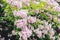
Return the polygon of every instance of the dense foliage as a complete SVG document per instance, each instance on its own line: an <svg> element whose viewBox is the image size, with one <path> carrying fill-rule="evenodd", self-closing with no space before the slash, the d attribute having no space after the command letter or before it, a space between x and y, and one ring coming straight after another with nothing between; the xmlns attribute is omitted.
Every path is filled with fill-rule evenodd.
<svg viewBox="0 0 60 40"><path fill-rule="evenodd" d="M3 40L1 39L6 40L60 40L60 9L59 0L58 2L55 0L0 0L0 39Z"/></svg>

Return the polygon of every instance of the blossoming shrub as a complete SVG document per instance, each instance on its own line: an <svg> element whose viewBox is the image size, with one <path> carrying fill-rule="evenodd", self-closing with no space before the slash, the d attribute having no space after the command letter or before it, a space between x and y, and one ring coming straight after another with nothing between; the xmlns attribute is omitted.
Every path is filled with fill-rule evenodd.
<svg viewBox="0 0 60 40"><path fill-rule="evenodd" d="M60 5L56 2L58 1L52 0L1 0L3 1L5 6L4 7L4 13L5 11L4 17L0 17L3 19L6 19L8 22L8 20L12 22L8 23L12 25L5 24L12 27L13 27L12 34L12 35L16 35L16 37L17 39L15 40L60 40ZM13 38L12 40L14 40Z"/></svg>

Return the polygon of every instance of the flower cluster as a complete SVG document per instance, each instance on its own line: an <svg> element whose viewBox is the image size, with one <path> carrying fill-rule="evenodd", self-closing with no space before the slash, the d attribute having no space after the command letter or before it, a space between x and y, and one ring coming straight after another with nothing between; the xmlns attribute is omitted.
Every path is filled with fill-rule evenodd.
<svg viewBox="0 0 60 40"><path fill-rule="evenodd" d="M23 3L26 5L29 5L29 0L7 0L7 3L14 5L19 8L21 8Z"/></svg>
<svg viewBox="0 0 60 40"><path fill-rule="evenodd" d="M15 30L17 34L19 34L20 37L19 39L21 39L21 40L35 40L36 39L38 40L39 39L39 40L42 39L42 40L60 40L60 35L59 34L60 34L60 32L57 31L57 30L60 30L59 27L60 27L60 7L59 4L56 2L56 0L7 0L7 3L12 5L12 6L14 6L18 8L18 10L14 10L12 12L15 19L14 24L16 26L16 29ZM18 29L21 29L21 31L19 31ZM38 38L35 38L36 35ZM48 36L49 38L47 38ZM17 31L16 30L17 30ZM57 37L56 37L57 36ZM32 37L32 38L31 37ZM46 39L47 38L47 39Z"/></svg>

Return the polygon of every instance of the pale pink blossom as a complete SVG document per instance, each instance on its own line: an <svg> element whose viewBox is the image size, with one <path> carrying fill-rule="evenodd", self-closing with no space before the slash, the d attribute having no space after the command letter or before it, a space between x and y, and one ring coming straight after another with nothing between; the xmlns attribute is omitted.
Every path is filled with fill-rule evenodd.
<svg viewBox="0 0 60 40"><path fill-rule="evenodd" d="M27 38L28 38L32 35L32 31L30 30L26 27L27 28L22 29L21 33L22 35L23 40L27 40Z"/></svg>
<svg viewBox="0 0 60 40"><path fill-rule="evenodd" d="M50 32L50 36L54 36L55 33L53 29L49 29L51 30L48 32Z"/></svg>
<svg viewBox="0 0 60 40"><path fill-rule="evenodd" d="M25 33L23 33L22 40L27 40L27 37Z"/></svg>
<svg viewBox="0 0 60 40"><path fill-rule="evenodd" d="M59 18L57 20L60 24L60 18Z"/></svg>
<svg viewBox="0 0 60 40"><path fill-rule="evenodd" d="M53 6L59 6L59 4L58 3L54 1L53 4Z"/></svg>
<svg viewBox="0 0 60 40"><path fill-rule="evenodd" d="M28 10L21 10L17 12L21 14L19 15L23 18L26 18L27 16Z"/></svg>
<svg viewBox="0 0 60 40"><path fill-rule="evenodd" d="M13 11L13 15L16 17L17 16L21 16L19 17L26 18L27 16L28 10L22 10L16 11L17 10Z"/></svg>
<svg viewBox="0 0 60 40"><path fill-rule="evenodd" d="M42 1L46 2L48 0L39 0Z"/></svg>
<svg viewBox="0 0 60 40"><path fill-rule="evenodd" d="M49 26L47 26L43 29L47 31L50 29Z"/></svg>
<svg viewBox="0 0 60 40"><path fill-rule="evenodd" d="M39 38L42 38L42 31L37 31L36 33Z"/></svg>
<svg viewBox="0 0 60 40"><path fill-rule="evenodd" d="M21 29L23 30L20 32L19 31L19 36L22 37L22 40L26 40L32 35L32 31L27 28L27 26Z"/></svg>
<svg viewBox="0 0 60 40"><path fill-rule="evenodd" d="M52 5L52 4L51 0L48 0L46 1L48 5Z"/></svg>
<svg viewBox="0 0 60 40"><path fill-rule="evenodd" d="M7 2L7 3L11 4L12 2L12 0L6 0Z"/></svg>
<svg viewBox="0 0 60 40"><path fill-rule="evenodd" d="M59 6L59 4L54 0L50 0L50 2L51 2L53 6Z"/></svg>
<svg viewBox="0 0 60 40"><path fill-rule="evenodd" d="M7 3L11 4L17 7L17 8L21 8L22 6L22 2L17 0L7 0Z"/></svg>
<svg viewBox="0 0 60 40"><path fill-rule="evenodd" d="M55 6L54 9L55 11L60 12L60 7Z"/></svg>
<svg viewBox="0 0 60 40"><path fill-rule="evenodd" d="M28 19L28 23L35 23L36 21L36 17L33 17L29 16Z"/></svg>
<svg viewBox="0 0 60 40"><path fill-rule="evenodd" d="M48 5L59 6L59 4L54 0L45 0L45 1Z"/></svg>
<svg viewBox="0 0 60 40"><path fill-rule="evenodd" d="M38 27L39 29L43 29L45 27L43 25L39 25Z"/></svg>
<svg viewBox="0 0 60 40"><path fill-rule="evenodd" d="M18 8L22 8L22 2L20 1L15 1L11 4L14 5Z"/></svg>
<svg viewBox="0 0 60 40"><path fill-rule="evenodd" d="M48 31L47 30L43 30L42 32L44 35L48 33Z"/></svg>
<svg viewBox="0 0 60 40"><path fill-rule="evenodd" d="M47 10L51 7L48 5L44 8Z"/></svg>
<svg viewBox="0 0 60 40"><path fill-rule="evenodd" d="M39 30L39 28L35 30L34 31L40 39L42 36L42 31Z"/></svg>
<svg viewBox="0 0 60 40"><path fill-rule="evenodd" d="M13 10L13 14L16 18L16 16L19 16L16 10L14 12Z"/></svg>
<svg viewBox="0 0 60 40"><path fill-rule="evenodd" d="M26 19L20 19L22 20L17 20L15 24L17 27L17 28L21 28L27 25Z"/></svg>
<svg viewBox="0 0 60 40"><path fill-rule="evenodd" d="M47 25L44 27L44 30L49 31L51 28L51 24Z"/></svg>
<svg viewBox="0 0 60 40"><path fill-rule="evenodd" d="M51 29L52 25L53 24L49 24L49 29Z"/></svg>
<svg viewBox="0 0 60 40"><path fill-rule="evenodd" d="M48 34L48 31L51 30L51 24L47 25L49 24L45 25L44 30L42 31L44 34Z"/></svg>
<svg viewBox="0 0 60 40"><path fill-rule="evenodd" d="M53 16L51 14L49 17L51 21L53 17Z"/></svg>

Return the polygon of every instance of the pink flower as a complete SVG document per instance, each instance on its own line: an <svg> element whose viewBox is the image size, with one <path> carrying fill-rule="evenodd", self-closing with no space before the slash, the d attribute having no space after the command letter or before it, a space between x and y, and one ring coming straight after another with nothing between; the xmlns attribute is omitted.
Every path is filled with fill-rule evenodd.
<svg viewBox="0 0 60 40"><path fill-rule="evenodd" d="M39 28L35 30L34 31L40 39L42 36L42 31L39 30Z"/></svg>
<svg viewBox="0 0 60 40"><path fill-rule="evenodd" d="M38 27L39 29L43 29L45 27L43 25L39 25Z"/></svg>
<svg viewBox="0 0 60 40"><path fill-rule="evenodd" d="M35 23L36 21L36 17L33 17L29 16L28 19L28 23Z"/></svg>
<svg viewBox="0 0 60 40"><path fill-rule="evenodd" d="M59 18L57 20L60 24L60 18Z"/></svg>
<svg viewBox="0 0 60 40"><path fill-rule="evenodd" d="M17 1L15 0L12 4L16 6L18 8L22 8L22 2L21 1Z"/></svg>
<svg viewBox="0 0 60 40"><path fill-rule="evenodd" d="M20 19L22 20L17 20L15 26L16 24L17 28L21 28L27 25L26 19Z"/></svg>
<svg viewBox="0 0 60 40"><path fill-rule="evenodd" d="M21 14L19 15L23 18L27 17L28 10L21 10L17 12Z"/></svg>
<svg viewBox="0 0 60 40"><path fill-rule="evenodd" d="M13 14L16 18L16 16L19 16L16 10L14 12L13 10Z"/></svg>
<svg viewBox="0 0 60 40"><path fill-rule="evenodd" d="M60 7L55 6L54 9L55 11L60 12Z"/></svg>
<svg viewBox="0 0 60 40"><path fill-rule="evenodd" d="M43 29L47 31L49 30L49 26L47 26Z"/></svg>
<svg viewBox="0 0 60 40"><path fill-rule="evenodd" d="M44 33L44 35L48 33L48 31L47 30L43 30L42 33Z"/></svg>
<svg viewBox="0 0 60 40"><path fill-rule="evenodd" d="M42 31L37 31L37 35L40 39L42 36Z"/></svg>
<svg viewBox="0 0 60 40"><path fill-rule="evenodd" d="M49 33L50 31L50 36L53 36L55 32L53 31L55 30L51 29L50 29Z"/></svg>
<svg viewBox="0 0 60 40"><path fill-rule="evenodd" d="M49 31L51 28L51 24L45 26L44 30Z"/></svg>
<svg viewBox="0 0 60 40"><path fill-rule="evenodd" d="M21 1L13 0L7 0L7 3L14 5L18 8L21 8L22 6L22 2Z"/></svg>
<svg viewBox="0 0 60 40"><path fill-rule="evenodd" d="M22 40L27 40L27 35L26 37L25 32L22 37Z"/></svg>
<svg viewBox="0 0 60 40"><path fill-rule="evenodd" d="M54 1L53 4L53 6L59 6L59 4L58 3Z"/></svg>
<svg viewBox="0 0 60 40"><path fill-rule="evenodd" d="M22 35L23 40L27 40L27 38L28 38L32 35L32 31L30 30L26 27L27 28L22 29L21 33Z"/></svg>
<svg viewBox="0 0 60 40"><path fill-rule="evenodd" d="M52 25L53 24L49 24L49 29L51 29Z"/></svg>
<svg viewBox="0 0 60 40"><path fill-rule="evenodd" d="M54 0L46 0L45 2L49 5L58 6L60 5Z"/></svg>
<svg viewBox="0 0 60 40"><path fill-rule="evenodd" d="M44 8L47 10L51 7L48 5Z"/></svg>
<svg viewBox="0 0 60 40"><path fill-rule="evenodd" d="M48 5L52 5L52 4L51 0L47 0L49 1L46 1Z"/></svg>
<svg viewBox="0 0 60 40"><path fill-rule="evenodd" d="M7 2L7 3L11 4L12 2L12 0L6 0Z"/></svg>
<svg viewBox="0 0 60 40"><path fill-rule="evenodd" d="M48 0L39 0L42 1L46 2Z"/></svg>
<svg viewBox="0 0 60 40"><path fill-rule="evenodd" d="M13 11L13 15L16 17L17 16L21 16L22 18L26 18L27 16L28 11L26 10L22 10L16 11L17 10Z"/></svg>

